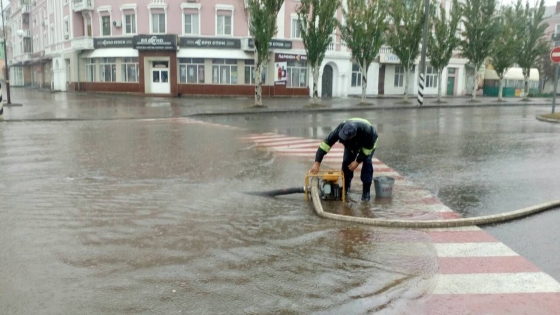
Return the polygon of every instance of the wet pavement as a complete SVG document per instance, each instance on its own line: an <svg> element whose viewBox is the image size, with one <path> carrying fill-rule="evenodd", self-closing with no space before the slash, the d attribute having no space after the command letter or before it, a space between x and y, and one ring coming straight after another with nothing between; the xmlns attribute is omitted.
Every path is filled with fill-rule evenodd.
<svg viewBox="0 0 560 315"><path fill-rule="evenodd" d="M294 112L307 113L311 112L348 111L358 112L367 109L375 110L388 109L417 108L416 101L411 97L411 104L402 104L402 98L390 98L368 99L373 105L358 105L360 98L328 99L322 99L320 108L309 108L310 98L268 98L263 101L267 108L246 108L253 105L254 101L249 98L178 98L144 97L113 94L65 93L54 93L35 89L11 88L11 103L22 103L22 107L4 107L3 121L24 120L59 120L124 119L181 117L197 115L226 115L237 114ZM469 98L463 97L446 99L446 104L437 105L434 98L426 98L424 108L435 106L453 107L482 106L532 106L543 105L541 113L550 113L551 99L532 99L528 102L522 101L518 98L507 99L504 103L497 102L495 98L479 98L480 103L471 103Z"/></svg>
<svg viewBox="0 0 560 315"><path fill-rule="evenodd" d="M239 127L247 130L168 120L139 120L130 118L180 117L219 104L242 108L248 100L240 99L219 103L212 99L151 99L105 95L95 96L20 90L12 95L26 92L24 106L7 108L3 119L125 119L110 121L28 121L0 124L0 304L5 314L259 314L286 313L309 314L413 313L418 303L430 293L437 281L438 263L433 243L423 231L372 228L318 218L300 194L279 198L263 198L247 195L242 192L299 186L312 161L279 157L238 140L247 133L270 132L321 139L348 113L286 114L206 117L204 121ZM508 211L556 199L560 190L558 155L559 125L541 123L534 118L548 106L511 107L384 110L351 113L371 120L378 128L381 138L376 156L413 181L428 188L447 205L467 216ZM557 251L559 211L551 211L521 220L484 229L559 280L560 274ZM381 207L386 218L392 215L390 207Z"/></svg>
<svg viewBox="0 0 560 315"><path fill-rule="evenodd" d="M28 122L0 124L0 281L0 302L3 314L248 314L288 313L355 314L376 310L380 313L407 312L413 301L428 294L436 279L437 267L433 246L424 232L372 228L319 219L299 195L279 199L250 196L243 192L297 185L309 165L303 161L277 158L270 154L246 147L237 138L247 132L236 129L161 121L122 121L60 122Z"/></svg>
<svg viewBox="0 0 560 315"><path fill-rule="evenodd" d="M428 189L446 205L466 217L506 212L560 199L560 145L560 125L541 122L534 118L547 107L529 107L481 108L466 108L357 112L350 115L369 119L377 127L380 138L376 156L408 179ZM560 281L560 256L556 248L560 240L558 225L560 218L560 211L554 210L516 221L483 228L488 232L555 278ZM219 123L245 127L254 132L273 132L294 136L322 139L339 123L350 116L344 113L321 113L308 115L257 115L242 117L218 117L206 120Z"/></svg>

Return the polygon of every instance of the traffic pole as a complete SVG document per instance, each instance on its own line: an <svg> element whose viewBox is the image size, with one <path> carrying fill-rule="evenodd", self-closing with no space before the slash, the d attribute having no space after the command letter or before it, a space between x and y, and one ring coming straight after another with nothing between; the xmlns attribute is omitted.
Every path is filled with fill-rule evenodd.
<svg viewBox="0 0 560 315"><path fill-rule="evenodd" d="M555 107L557 91L558 83L558 64L555 64L555 69L554 86L553 98L552 107L552 112L554 115L555 111Z"/></svg>
<svg viewBox="0 0 560 315"><path fill-rule="evenodd" d="M419 79L418 94L417 99L420 106L423 106L424 92L426 73L426 62L427 42L427 38L429 19L429 0L424 0L425 10L425 18L423 32L422 47L420 65L420 74Z"/></svg>

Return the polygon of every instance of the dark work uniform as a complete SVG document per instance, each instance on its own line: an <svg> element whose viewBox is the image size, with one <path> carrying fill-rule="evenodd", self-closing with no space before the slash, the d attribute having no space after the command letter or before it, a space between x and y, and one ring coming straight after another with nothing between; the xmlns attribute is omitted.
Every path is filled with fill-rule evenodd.
<svg viewBox="0 0 560 315"><path fill-rule="evenodd" d="M361 180L364 185L364 191L369 191L373 178L373 172L372 157L377 145L378 136L376 130L369 121L359 118L351 118L341 124L327 136L327 137L320 145L316 153L315 161L321 163L324 157L329 151L332 146L337 142L341 142L345 146L342 168L345 178L345 186L347 191L350 187L350 184L353 177L353 171L350 171L348 167L354 161L362 163L361 176ZM346 123L351 123L356 127L357 131L356 135L351 139L344 141L339 137L339 133Z"/></svg>

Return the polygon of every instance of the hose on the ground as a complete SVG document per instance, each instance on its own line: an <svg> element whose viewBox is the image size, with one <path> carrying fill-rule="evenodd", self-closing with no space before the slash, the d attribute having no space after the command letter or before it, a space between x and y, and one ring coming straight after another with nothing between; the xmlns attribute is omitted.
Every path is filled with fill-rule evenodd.
<svg viewBox="0 0 560 315"><path fill-rule="evenodd" d="M553 208L560 207L560 200L546 203L514 211L498 214L475 217L444 220L404 220L378 219L359 217L355 217L330 213L324 211L321 202L318 182L318 178L312 178L311 183L311 196L315 210L318 216L325 218L382 227L415 228L443 228L467 226L479 225L483 225L503 222L516 219L527 216Z"/></svg>
<svg viewBox="0 0 560 315"><path fill-rule="evenodd" d="M247 192L247 194L251 195L262 196L266 196L270 197L284 195L294 194L301 193L305 193L305 191L304 187L293 187L291 188L281 189L262 192Z"/></svg>

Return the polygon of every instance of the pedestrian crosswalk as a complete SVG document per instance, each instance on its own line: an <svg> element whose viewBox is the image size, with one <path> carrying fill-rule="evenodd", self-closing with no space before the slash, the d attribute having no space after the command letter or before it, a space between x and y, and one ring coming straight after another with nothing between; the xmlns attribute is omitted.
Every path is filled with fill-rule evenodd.
<svg viewBox="0 0 560 315"><path fill-rule="evenodd" d="M521 256L513 250L476 226L456 228L424 229L435 249L439 265L439 274L435 285L429 295L418 301L416 314L439 314L443 315L464 314L557 314L560 307L560 283ZM461 216L443 204L427 190L419 187L379 160L374 158L374 176L389 176L395 178L394 199L399 199L404 204L413 206L414 211L422 214L414 216L415 219L449 219ZM246 135L242 140L252 142L258 148L269 150L278 155L313 161L317 148L322 140L288 136L272 133ZM335 144L324 158L323 163L333 167L340 167L344 150L343 145ZM359 176L355 176L353 181L359 181Z"/></svg>

